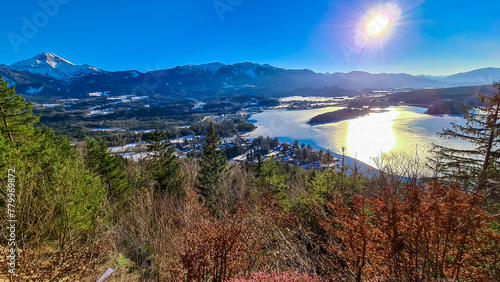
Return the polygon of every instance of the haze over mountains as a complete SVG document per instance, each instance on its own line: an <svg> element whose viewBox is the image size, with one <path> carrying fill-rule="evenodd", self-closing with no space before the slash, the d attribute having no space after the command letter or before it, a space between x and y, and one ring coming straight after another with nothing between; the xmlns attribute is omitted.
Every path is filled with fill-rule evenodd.
<svg viewBox="0 0 500 282"><path fill-rule="evenodd" d="M188 65L167 69L151 71L145 73L133 70L121 71L107 71L88 65L76 65L52 53L41 53L32 58L9 65L0 65L0 74L9 81L9 85L15 85L17 93L37 95L79 97L87 96L91 92L108 92L112 95L122 95L126 94L145 95L156 94L178 96L185 96L187 91L201 97L234 94L245 94L251 92L265 96L302 95L313 95L333 96L353 94L357 90L379 88L387 89L402 88L420 88L433 87L440 88L462 86L488 85L500 77L500 68L487 68L446 76L415 76L407 74L372 74L360 71L327 74L315 72L307 69L301 70L284 69L268 65L247 62L228 65L218 62L199 65Z"/></svg>

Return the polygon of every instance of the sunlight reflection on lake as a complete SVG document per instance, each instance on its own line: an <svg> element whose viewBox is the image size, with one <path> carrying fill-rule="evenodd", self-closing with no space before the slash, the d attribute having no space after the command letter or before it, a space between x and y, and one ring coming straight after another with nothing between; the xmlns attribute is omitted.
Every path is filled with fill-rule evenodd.
<svg viewBox="0 0 500 282"><path fill-rule="evenodd" d="M367 116L340 122L317 125L311 125L307 123L312 117L322 113L338 110L338 107L302 110L268 110L254 114L248 119L258 127L249 137L267 136L278 137L280 141L284 139L288 142L298 139L300 143L310 144L317 149L330 149L336 153L342 153L342 147L346 147L346 155L357 159L374 166L373 157L380 156L381 152L405 153L413 155L417 152L424 157L429 156L428 151L436 144L461 148L467 148L469 144L460 140L446 140L441 138L436 134L444 128L450 127L451 121L460 124L465 124L463 117L458 115L447 115L433 116L424 114L425 108L401 106L387 108L388 111L371 113Z"/></svg>
<svg viewBox="0 0 500 282"><path fill-rule="evenodd" d="M393 127L394 120L402 113L393 108L389 109L389 110L371 113L367 116L354 119L348 121L348 129L345 143L348 156L354 156L361 160L369 160L374 157L378 156L382 153L389 152L396 147L397 139Z"/></svg>

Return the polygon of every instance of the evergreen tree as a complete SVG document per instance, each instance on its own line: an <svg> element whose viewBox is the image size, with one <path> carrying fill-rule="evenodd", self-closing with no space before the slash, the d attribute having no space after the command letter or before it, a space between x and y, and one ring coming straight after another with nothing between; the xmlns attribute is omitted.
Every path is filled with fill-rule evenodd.
<svg viewBox="0 0 500 282"><path fill-rule="evenodd" d="M286 208L288 208L290 204L289 201L289 186L285 184L285 176L282 172L282 170L278 162L271 160L266 160L261 166L259 175L256 175L255 184L260 187L263 192L269 192L274 195L279 199L281 204Z"/></svg>
<svg viewBox="0 0 500 282"><path fill-rule="evenodd" d="M224 150L221 146L222 143L220 137L216 132L212 123L210 123L209 129L206 135L206 139L202 155L199 161L200 169L198 178L199 182L199 192L205 199L209 206L215 202L214 196L217 188L217 184L223 175L227 161Z"/></svg>
<svg viewBox="0 0 500 282"><path fill-rule="evenodd" d="M485 105L482 107L464 106L464 118L467 122L464 126L451 122L452 128L444 129L438 136L445 138L461 139L471 143L472 149L461 149L449 148L444 146L436 145L432 148L433 157L430 161L430 166L436 171L436 177L446 181L459 182L467 189L472 190L479 190L490 192L492 188L497 187L500 183L500 175L499 171L500 163L500 122L499 118L500 96L500 83L494 82L493 85L499 92L491 98L483 95L478 95L478 100Z"/></svg>
<svg viewBox="0 0 500 282"><path fill-rule="evenodd" d="M95 174L99 176L106 187L106 198L114 203L124 198L130 187L127 181L126 175L124 171L126 168L125 160L119 155L111 155L108 151L108 147L106 142L100 138L97 140L89 138L86 138L85 144L86 146L86 153L84 157L84 162L87 168Z"/></svg>
<svg viewBox="0 0 500 282"><path fill-rule="evenodd" d="M150 152L154 152L160 156L168 152L171 146L173 150L173 148L170 142L167 141L168 137L167 139L166 133L162 130L160 131L157 127L155 127L155 131L151 132L148 137L147 143L148 143L147 147L147 151Z"/></svg>
<svg viewBox="0 0 500 282"><path fill-rule="evenodd" d="M185 183L185 179L179 159L174 154L174 147L167 139L167 137L164 131L160 131L155 127L155 131L150 134L148 140L148 146L147 151L156 153L153 159L155 170L153 176L157 182L156 187L157 191L165 191L172 195L182 199L186 196Z"/></svg>
<svg viewBox="0 0 500 282"><path fill-rule="evenodd" d="M262 168L263 162L261 153L258 153L257 158L256 175L256 177L259 177L260 176L262 172Z"/></svg>
<svg viewBox="0 0 500 282"><path fill-rule="evenodd" d="M320 149L319 153L318 154L318 158L321 162L324 156L324 152L323 149Z"/></svg>
<svg viewBox="0 0 500 282"><path fill-rule="evenodd" d="M322 164L326 164L328 165L334 162L335 159L333 155L329 149L328 149L326 153L322 156L321 161Z"/></svg>
<svg viewBox="0 0 500 282"><path fill-rule="evenodd" d="M7 82L0 80L0 187L7 187L7 172L15 173L15 181L16 211L17 227L20 246L25 249L33 244L37 246L44 240L57 242L62 249L68 240L89 238L95 234L95 229L104 217L102 211L105 201L105 190L99 178L94 176L90 171L84 168L74 148L66 137L58 138L50 128L35 128L34 123L38 121L39 116L33 116L31 103L27 103L20 95L16 94L13 87L8 87ZM7 222L6 214L2 213L0 217L0 227L5 230ZM4 198L0 196L0 208L4 209L6 203ZM1 195L7 195L5 188L0 188ZM0 243L4 243L0 238Z"/></svg>
<svg viewBox="0 0 500 282"><path fill-rule="evenodd" d="M289 144L284 140L282 144L282 153L287 153L287 152L289 148Z"/></svg>
<svg viewBox="0 0 500 282"><path fill-rule="evenodd" d="M33 109L32 103L27 103L25 99L22 98L20 94L16 94L14 86L9 87L7 82L0 75L0 134L14 144L19 139L28 139L35 129L31 126L39 120L40 116L33 116L32 108Z"/></svg>
<svg viewBox="0 0 500 282"><path fill-rule="evenodd" d="M44 133L40 129L33 126L39 120L39 116L33 116L32 108L32 104L23 99L20 94L15 94L15 87L9 87L7 82L0 75L0 180L7 180L7 169L17 169L22 170L27 163L34 163L46 167L50 167L50 163L41 161L50 157L46 154L39 154L46 145Z"/></svg>

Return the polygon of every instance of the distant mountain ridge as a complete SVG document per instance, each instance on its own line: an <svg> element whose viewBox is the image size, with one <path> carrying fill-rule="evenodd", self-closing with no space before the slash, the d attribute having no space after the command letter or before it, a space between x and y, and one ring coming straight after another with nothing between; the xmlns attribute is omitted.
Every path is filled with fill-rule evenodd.
<svg viewBox="0 0 500 282"><path fill-rule="evenodd" d="M360 71L327 74L319 73L306 69L298 70L284 69L265 64L260 64L249 62L237 63L229 65L219 62L197 65L186 65L168 69L150 71L145 73L133 70L123 71L107 71L86 64L76 65L52 53L41 53L32 58L8 65L0 65L0 74L8 80L10 85L16 85L17 92L34 95L82 97L91 92L100 92L109 91L111 95L140 94L149 95L154 94L180 96L210 96L227 95L254 92L266 96L282 96L289 92L297 92L308 93L308 89L312 92L332 96L345 95L362 89L426 88L431 87L436 88L458 86L485 85L500 77L500 68L488 68L444 77L428 76L415 76L407 74L372 74Z"/></svg>
<svg viewBox="0 0 500 282"><path fill-rule="evenodd" d="M438 76L422 75L418 77L424 77L444 83L446 87L464 86L468 86L487 85L491 83L500 79L500 68L487 67L466 72L463 72L447 76Z"/></svg>

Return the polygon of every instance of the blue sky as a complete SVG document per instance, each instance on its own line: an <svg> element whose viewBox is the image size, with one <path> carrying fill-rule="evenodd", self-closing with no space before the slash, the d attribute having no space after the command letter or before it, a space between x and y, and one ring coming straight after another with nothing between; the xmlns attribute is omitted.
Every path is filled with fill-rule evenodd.
<svg viewBox="0 0 500 282"><path fill-rule="evenodd" d="M320 72L344 72L360 70L376 72L443 75L485 67L500 67L500 1L424 1L420 0L380 1L353 0L349 1L317 0L312 1L276 0L145 0L141 1L89 0L42 0L37 1L10 1L3 3L0 19L0 63L8 64L31 57L42 52L52 52L76 64L85 63L108 70L123 70L136 69L141 71L217 61L228 63L250 61L288 68L307 68ZM368 37L362 33L370 20L380 11L389 9L394 19L380 36Z"/></svg>

